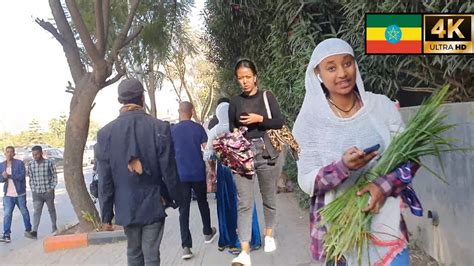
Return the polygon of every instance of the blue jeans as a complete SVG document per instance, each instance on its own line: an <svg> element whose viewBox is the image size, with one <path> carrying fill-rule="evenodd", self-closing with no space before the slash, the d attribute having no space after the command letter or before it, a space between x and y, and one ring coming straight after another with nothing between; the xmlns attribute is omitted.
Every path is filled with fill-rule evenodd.
<svg viewBox="0 0 474 266"><path fill-rule="evenodd" d="M127 239L127 261L129 266L156 266L160 265L160 246L164 230L164 219L163 221L148 225L142 225L126 226L124 229Z"/></svg>
<svg viewBox="0 0 474 266"><path fill-rule="evenodd" d="M11 235L11 227L13 212L15 205L19 208L22 215L25 228L25 231L31 231L32 225L31 227L29 212L27 206L26 194L17 197L13 197L5 196L3 197L4 213L4 235Z"/></svg>

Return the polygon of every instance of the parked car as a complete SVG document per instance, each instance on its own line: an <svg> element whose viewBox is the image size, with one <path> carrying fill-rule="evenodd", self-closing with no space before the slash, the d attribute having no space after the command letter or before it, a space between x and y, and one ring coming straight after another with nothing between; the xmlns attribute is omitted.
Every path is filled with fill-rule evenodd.
<svg viewBox="0 0 474 266"><path fill-rule="evenodd" d="M28 154L28 150L26 148L22 147L15 147L15 154L14 158L19 160L23 161L26 155L27 156Z"/></svg>
<svg viewBox="0 0 474 266"><path fill-rule="evenodd" d="M94 164L94 146L96 142L94 141L88 141L85 146L83 157L83 166L87 166L93 164Z"/></svg>
<svg viewBox="0 0 474 266"><path fill-rule="evenodd" d="M32 156L32 152L30 151L28 151L23 157L22 161L24 162L25 166L27 166L29 162L33 159Z"/></svg>
<svg viewBox="0 0 474 266"><path fill-rule="evenodd" d="M43 150L43 157L52 161L55 163L57 171L63 171L64 167L64 157L63 153L60 149L56 148L47 148Z"/></svg>
<svg viewBox="0 0 474 266"><path fill-rule="evenodd" d="M28 152L32 150L31 149L35 146L40 146L43 148L41 149L52 148L50 145L46 144L31 144L24 147L24 149L28 151Z"/></svg>

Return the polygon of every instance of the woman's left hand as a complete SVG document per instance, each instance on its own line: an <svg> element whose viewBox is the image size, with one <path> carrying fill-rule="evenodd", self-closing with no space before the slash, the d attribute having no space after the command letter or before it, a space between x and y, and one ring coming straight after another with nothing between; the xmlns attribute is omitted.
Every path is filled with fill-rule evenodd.
<svg viewBox="0 0 474 266"><path fill-rule="evenodd" d="M384 203L386 198L383 193L381 189L376 185L373 183L369 183L359 191L357 193L358 196L362 196L363 194L368 192L371 196L370 201L367 207L362 210L364 212L369 212L373 214L377 214Z"/></svg>
<svg viewBox="0 0 474 266"><path fill-rule="evenodd" d="M263 116L253 113L249 113L248 115L244 115L240 116L240 123L244 124L245 125L255 124L263 122Z"/></svg>

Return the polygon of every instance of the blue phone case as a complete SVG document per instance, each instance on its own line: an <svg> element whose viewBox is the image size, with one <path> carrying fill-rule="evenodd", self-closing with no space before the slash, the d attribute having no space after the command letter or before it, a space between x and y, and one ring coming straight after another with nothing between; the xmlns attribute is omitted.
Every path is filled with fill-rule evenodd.
<svg viewBox="0 0 474 266"><path fill-rule="evenodd" d="M380 148L380 144L376 144L376 145L370 147L363 150L365 154L367 154L377 150Z"/></svg>

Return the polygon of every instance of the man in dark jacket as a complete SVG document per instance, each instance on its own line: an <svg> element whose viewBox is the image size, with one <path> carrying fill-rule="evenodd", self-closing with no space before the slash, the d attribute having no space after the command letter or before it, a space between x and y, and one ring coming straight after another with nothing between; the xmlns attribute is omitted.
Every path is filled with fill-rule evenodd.
<svg viewBox="0 0 474 266"><path fill-rule="evenodd" d="M0 163L0 182L4 182L4 196L3 200L4 208L4 232L0 242L4 242L8 243L12 240L10 239L12 218L13 212L15 205L19 208L22 215L25 228L25 237L33 238L31 231L32 227L30 221L30 217L27 205L26 189L25 168L23 162L14 158L15 154L15 150L13 146L8 146L5 150L6 161Z"/></svg>
<svg viewBox="0 0 474 266"><path fill-rule="evenodd" d="M176 166L175 157L169 124L148 115L143 111L144 101L144 90L142 85L137 79L128 79L121 82L118 88L119 102L123 104L119 117L104 127L98 132L95 153L98 162L97 169L99 180L99 199L103 224L111 224L114 214L115 206L115 223L123 226L127 237L127 256L129 265L160 265L159 249L164 229L164 223L166 215L164 206L168 202L179 198L179 179Z"/></svg>

